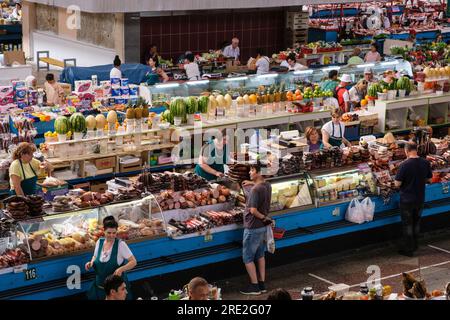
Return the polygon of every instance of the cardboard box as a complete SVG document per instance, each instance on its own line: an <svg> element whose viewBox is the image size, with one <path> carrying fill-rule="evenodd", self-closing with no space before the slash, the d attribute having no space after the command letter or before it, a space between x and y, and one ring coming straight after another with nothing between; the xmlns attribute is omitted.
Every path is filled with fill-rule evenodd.
<svg viewBox="0 0 450 320"><path fill-rule="evenodd" d="M74 190L75 189L88 189L90 188L90 184L89 182L85 182L85 183L76 184L72 186Z"/></svg>
<svg viewBox="0 0 450 320"><path fill-rule="evenodd" d="M121 164L120 167L120 173L123 173L137 171L142 170L142 165L133 166L131 167L127 167Z"/></svg>
<svg viewBox="0 0 450 320"><path fill-rule="evenodd" d="M100 158L95 160L94 163L97 169L100 170L114 168L116 165L116 161L115 157L106 157L104 158Z"/></svg>
<svg viewBox="0 0 450 320"><path fill-rule="evenodd" d="M96 192L103 193L107 191L108 187L106 183L97 183L95 184L91 184L90 189L92 192Z"/></svg>
<svg viewBox="0 0 450 320"><path fill-rule="evenodd" d="M4 64L8 66L10 66L14 63L17 63L21 65L25 65L26 64L25 55L24 51L8 51L4 52Z"/></svg>

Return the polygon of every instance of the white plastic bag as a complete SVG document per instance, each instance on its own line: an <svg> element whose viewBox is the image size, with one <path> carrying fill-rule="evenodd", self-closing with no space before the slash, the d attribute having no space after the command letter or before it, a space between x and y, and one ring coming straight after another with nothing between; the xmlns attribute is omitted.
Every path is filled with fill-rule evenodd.
<svg viewBox="0 0 450 320"><path fill-rule="evenodd" d="M375 209L375 205L370 198L371 197L367 197L363 199L360 204L362 209L364 213L365 221L368 222L372 221L374 216Z"/></svg>
<svg viewBox="0 0 450 320"><path fill-rule="evenodd" d="M272 225L268 225L267 227L266 225L266 239L267 251L273 254L275 251L275 242L273 234Z"/></svg>
<svg viewBox="0 0 450 320"><path fill-rule="evenodd" d="M347 209L345 219L350 222L360 224L365 222L365 214L363 210L362 209L361 204L358 199L354 198L350 203Z"/></svg>

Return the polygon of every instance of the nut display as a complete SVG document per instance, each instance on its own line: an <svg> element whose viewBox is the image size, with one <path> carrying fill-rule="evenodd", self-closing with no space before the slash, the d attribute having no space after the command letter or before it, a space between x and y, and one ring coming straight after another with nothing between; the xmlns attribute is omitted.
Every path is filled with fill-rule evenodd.
<svg viewBox="0 0 450 320"><path fill-rule="evenodd" d="M66 196L56 196L53 201L52 204L52 208L54 212L66 212L72 210L72 204L71 206L72 200L70 197Z"/></svg>
<svg viewBox="0 0 450 320"><path fill-rule="evenodd" d="M4 200L4 203L6 203L6 208L9 214L12 218L17 219L17 220L26 218L29 210L26 197L20 196L12 196Z"/></svg>
<svg viewBox="0 0 450 320"><path fill-rule="evenodd" d="M96 207L110 203L115 200L114 199L114 195L113 194L108 192L104 193L94 192L85 192L75 198L73 202L77 207L82 208Z"/></svg>
<svg viewBox="0 0 450 320"><path fill-rule="evenodd" d="M37 195L29 195L31 196L27 196L27 203L29 210L29 215L32 216L39 216L43 214L44 197Z"/></svg>
<svg viewBox="0 0 450 320"><path fill-rule="evenodd" d="M146 189L150 192L154 193L158 193L162 190L166 190L169 189L175 191L194 190L208 187L208 182L203 178L193 173L187 173L181 174L169 172L159 173L154 173L146 172L139 175L138 180L136 184L136 188L141 191L143 191Z"/></svg>

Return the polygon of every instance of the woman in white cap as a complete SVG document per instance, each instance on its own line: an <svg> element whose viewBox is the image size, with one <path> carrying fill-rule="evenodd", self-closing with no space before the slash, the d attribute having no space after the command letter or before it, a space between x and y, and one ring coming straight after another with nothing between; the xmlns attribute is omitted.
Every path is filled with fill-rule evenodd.
<svg viewBox="0 0 450 320"><path fill-rule="evenodd" d="M343 113L351 111L350 110L350 106L349 101L350 103L349 91L347 90L347 86L351 84L353 82L351 76L347 74L343 74L338 85L335 90L335 97L337 98L339 105L339 107Z"/></svg>

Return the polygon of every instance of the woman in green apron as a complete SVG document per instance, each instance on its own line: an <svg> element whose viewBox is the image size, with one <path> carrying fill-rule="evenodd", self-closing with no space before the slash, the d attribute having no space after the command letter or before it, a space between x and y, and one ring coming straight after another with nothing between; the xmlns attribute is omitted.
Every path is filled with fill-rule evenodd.
<svg viewBox="0 0 450 320"><path fill-rule="evenodd" d="M322 128L323 144L325 148L337 147L341 147L342 145L351 146L350 142L344 137L345 127L343 123L341 123L342 111L338 109L332 112L332 120L326 123Z"/></svg>
<svg viewBox="0 0 450 320"><path fill-rule="evenodd" d="M123 278L126 284L126 287L129 293L126 298L131 300L131 294L130 285L126 276L126 272L134 268L137 263L135 258L125 242L117 238L118 224L112 215L104 218L103 223L105 238L100 238L97 242L93 257L85 266L86 271L88 271L92 268L94 269L96 276L94 281L89 290L87 295L89 300L105 300L106 297L103 285L105 280L109 275L114 274Z"/></svg>
<svg viewBox="0 0 450 320"><path fill-rule="evenodd" d="M202 148L201 153L199 157L199 161L195 168L195 173L209 181L215 180L220 177L224 176L224 166L227 162L228 158L227 137L221 134L220 137L214 139L206 143Z"/></svg>
<svg viewBox="0 0 450 320"><path fill-rule="evenodd" d="M37 183L38 179L38 175L43 169L50 175L52 168L48 162L42 162L32 157L36 149L34 144L23 142L16 149L13 153L13 161L10 166L9 170L11 194L23 196L36 194L38 188Z"/></svg>

